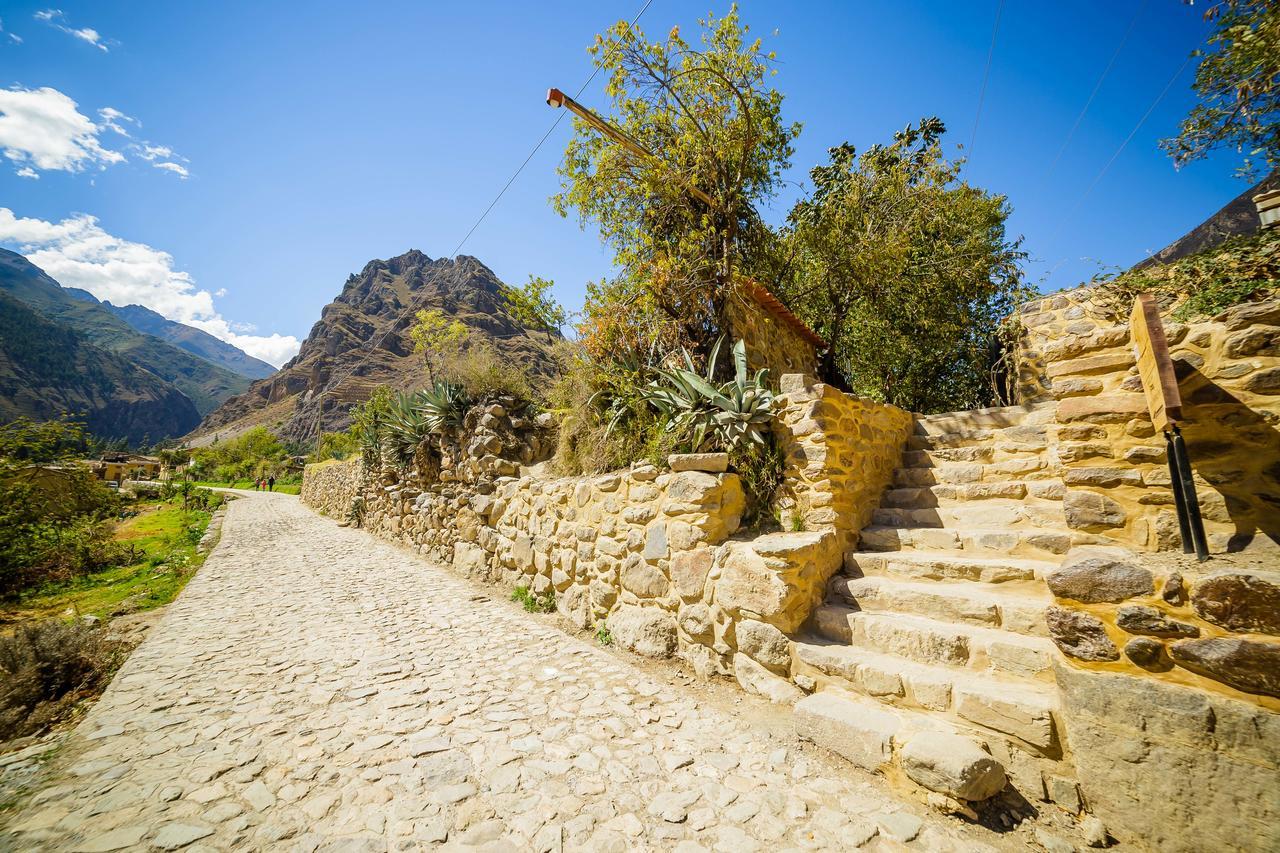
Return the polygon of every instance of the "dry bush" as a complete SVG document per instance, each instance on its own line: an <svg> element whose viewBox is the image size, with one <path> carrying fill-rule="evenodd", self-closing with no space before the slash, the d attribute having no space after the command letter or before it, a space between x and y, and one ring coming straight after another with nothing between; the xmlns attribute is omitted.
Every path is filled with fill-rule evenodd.
<svg viewBox="0 0 1280 853"><path fill-rule="evenodd" d="M68 623L56 619L19 625L11 636L0 638L0 739L4 740L41 733L66 716L79 701L95 694L105 686L127 651L120 643L105 638L100 630L82 623Z"/></svg>

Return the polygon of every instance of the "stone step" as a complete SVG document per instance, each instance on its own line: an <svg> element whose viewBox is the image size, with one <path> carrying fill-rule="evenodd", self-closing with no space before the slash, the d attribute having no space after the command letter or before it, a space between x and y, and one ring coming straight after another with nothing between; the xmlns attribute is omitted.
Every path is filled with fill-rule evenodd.
<svg viewBox="0 0 1280 853"><path fill-rule="evenodd" d="M1052 423L1057 407L1051 402L1023 406L996 407L937 414L917 417L914 424L913 433L920 435L930 435L988 430L997 430L1029 425L1035 426Z"/></svg>
<svg viewBox="0 0 1280 853"><path fill-rule="evenodd" d="M1066 519L1061 501L1045 500L1014 500L993 498L988 500L963 502L932 507L916 508L880 507L873 511L872 524L878 526L954 528L981 528L994 527L1066 529Z"/></svg>
<svg viewBox="0 0 1280 853"><path fill-rule="evenodd" d="M1045 531L1023 528L1005 528L989 526L959 529L952 528L872 525L862 529L860 536L860 546L864 551L879 552L964 552L965 556L999 556L1022 555L1035 558L1050 559L1064 555L1075 542L1072 534L1060 531Z"/></svg>
<svg viewBox="0 0 1280 853"><path fill-rule="evenodd" d="M970 550L958 548L953 550L857 551L846 552L844 559L844 573L851 577L892 575L907 579L940 581L944 580L977 582L996 584L1024 581L1043 581L1046 576L1060 565L1060 559L1039 559L1005 553L976 553ZM1000 537L1008 543L1010 534L992 534L992 538Z"/></svg>
<svg viewBox="0 0 1280 853"><path fill-rule="evenodd" d="M916 433L909 435L906 450L925 451L953 450L984 446L995 446L1003 444L1016 445L1028 450L1043 450L1051 437L1051 427L1046 425L1023 425L994 429L969 429L952 432Z"/></svg>
<svg viewBox="0 0 1280 853"><path fill-rule="evenodd" d="M895 612L998 629L1029 636L1048 637L1044 613L1052 599L1041 582L1023 583L1012 581L998 586L967 581L912 581L879 575L852 577L841 575L832 579L828 600L832 603L842 603L869 612Z"/></svg>
<svg viewBox="0 0 1280 853"><path fill-rule="evenodd" d="M892 483L893 487L917 487L940 484L963 485L983 483L996 483L1018 480L1056 478L1056 472L1043 455L1026 454L990 463L941 461L931 466L906 466L895 469Z"/></svg>
<svg viewBox="0 0 1280 853"><path fill-rule="evenodd" d="M1047 639L1014 634L1010 632L897 613L880 613L863 611L843 605L825 604L815 609L812 625L819 635L833 641L887 654L896 655L919 663L1044 680L1052 680L1053 643Z"/></svg>
<svg viewBox="0 0 1280 853"><path fill-rule="evenodd" d="M886 491L881 503L883 508L926 508L970 501L1001 499L1021 500L1027 497L1049 500L1062 500L1065 496L1065 487L1061 482L1048 480L1036 480L1030 481L1011 480L1002 482L958 484L939 484L927 486L907 486L892 488Z"/></svg>
<svg viewBox="0 0 1280 853"><path fill-rule="evenodd" d="M1043 751L1051 750L1059 741L1056 718L1058 711L1056 689L1048 683L1031 683L922 665L898 657L825 641L820 638L806 638L795 642L797 659L831 679L812 696L802 700L795 706L797 713L814 696L845 696L860 713L853 718L890 724L895 720L923 728L972 726L983 735L993 732Z"/></svg>

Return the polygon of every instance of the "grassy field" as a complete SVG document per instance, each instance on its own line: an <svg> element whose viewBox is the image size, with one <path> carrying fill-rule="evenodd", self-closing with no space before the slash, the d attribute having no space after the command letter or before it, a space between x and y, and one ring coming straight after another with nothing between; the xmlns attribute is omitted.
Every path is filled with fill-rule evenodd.
<svg viewBox="0 0 1280 853"><path fill-rule="evenodd" d="M120 523L115 532L116 540L133 546L136 558L130 565L114 567L63 583L51 584L28 591L15 602L0 606L0 623L13 624L26 620L56 617L70 609L79 615L94 615L106 621L118 613L148 610L171 602L205 559L196 553L196 545L208 524L210 514L203 511L183 511L180 497L171 502L152 502L142 505L138 514Z"/></svg>
<svg viewBox="0 0 1280 853"><path fill-rule="evenodd" d="M222 482L204 481L192 482L193 486L209 488L231 488L252 490L254 485L252 480L242 480L233 482ZM295 495L300 493L301 484L288 484L277 482L274 488L274 492Z"/></svg>

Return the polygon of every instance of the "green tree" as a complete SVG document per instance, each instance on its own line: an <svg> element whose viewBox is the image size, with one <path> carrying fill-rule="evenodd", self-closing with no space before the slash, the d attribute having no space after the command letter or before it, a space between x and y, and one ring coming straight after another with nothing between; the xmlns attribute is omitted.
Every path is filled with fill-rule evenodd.
<svg viewBox="0 0 1280 853"><path fill-rule="evenodd" d="M608 334L616 324L648 329L647 337L689 344L705 353L719 332L721 304L737 273L751 273L753 236L762 228L755 205L776 195L801 126L782 121L782 95L769 85L775 59L740 21L735 5L724 17L702 19L700 46L691 46L674 28L664 41L649 42L641 31L621 21L597 39L590 52L597 67L609 74L605 91L612 104L608 120L651 155L639 155L610 140L578 118L561 167L562 189L552 202L563 216L572 208L584 223L594 222L622 272L618 280L594 293L610 301L587 305L585 334Z"/></svg>
<svg viewBox="0 0 1280 853"><path fill-rule="evenodd" d="M1201 57L1193 86L1201 100L1183 120L1179 134L1160 143L1179 166L1203 158L1218 147L1229 146L1246 156L1240 171L1243 176L1256 177L1260 160L1269 171L1280 167L1280 5L1274 0L1225 0L1209 7L1204 17L1216 23L1216 29L1207 42L1211 49L1194 53Z"/></svg>
<svg viewBox="0 0 1280 853"><path fill-rule="evenodd" d="M471 333L468 326L455 318L451 318L439 309L424 309L416 312L414 325L410 330L410 337L414 344L414 351L423 355L429 374L433 376L438 373L443 362L457 355L470 339Z"/></svg>
<svg viewBox="0 0 1280 853"><path fill-rule="evenodd" d="M526 327L551 331L557 331L569 320L568 311L550 294L555 282L551 280L531 275L528 282L520 288L503 285L503 292L513 318Z"/></svg>
<svg viewBox="0 0 1280 853"><path fill-rule="evenodd" d="M789 254L776 281L788 304L831 344L824 367L828 379L841 379L856 393L922 412L969 408L989 403L993 396L990 371L1000 325L1026 293L1021 282L1019 240L1008 240L1004 226L1010 210L1005 198L968 185L960 179L961 162L947 160L941 151L942 121L932 117L895 134L892 145L875 145L859 156L849 143L830 149L830 162L812 169L813 195L797 203L790 215Z"/></svg>

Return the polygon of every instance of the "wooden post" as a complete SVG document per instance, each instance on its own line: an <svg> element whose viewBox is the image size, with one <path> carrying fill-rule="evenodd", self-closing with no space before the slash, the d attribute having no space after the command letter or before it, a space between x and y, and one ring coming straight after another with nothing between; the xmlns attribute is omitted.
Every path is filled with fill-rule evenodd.
<svg viewBox="0 0 1280 853"><path fill-rule="evenodd" d="M1131 340L1145 397L1153 426L1165 434L1172 489L1174 495L1184 553L1196 553L1199 561L1208 559L1207 545L1189 457L1178 424L1182 417L1182 404L1175 374L1157 303L1153 295L1144 292L1135 298L1130 324Z"/></svg>

